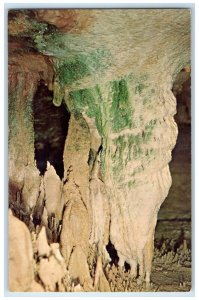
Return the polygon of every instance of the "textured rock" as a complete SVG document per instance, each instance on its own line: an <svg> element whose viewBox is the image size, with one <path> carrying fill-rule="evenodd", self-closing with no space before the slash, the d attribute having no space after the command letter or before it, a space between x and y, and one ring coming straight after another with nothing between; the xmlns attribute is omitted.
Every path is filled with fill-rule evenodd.
<svg viewBox="0 0 199 300"><path fill-rule="evenodd" d="M31 114L31 100L34 93L34 86L33 82L29 87L28 81L35 81L34 75L29 74L25 77L20 73L10 73L10 83L9 122L9 171L10 185L9 189L10 195L10 202L15 204L15 202L22 202L21 208L26 212L29 213L31 209L35 204L37 199L40 182L39 178L39 173L34 164L34 144L33 146L34 137L33 128L31 122L32 115ZM32 179L35 179L30 182L30 171L32 174ZM17 193L22 199L17 199ZM30 196L30 203L27 201ZM25 165L27 168L27 174L26 171Z"/></svg>
<svg viewBox="0 0 199 300"><path fill-rule="evenodd" d="M47 291L55 291L59 290L65 291L65 288L63 286L63 279L66 273L66 267L64 259L61 254L58 243L54 243L49 245L47 241L46 230L43 226L36 240L35 245L35 254L38 258L35 263L36 267L35 267L37 274L39 277L46 292ZM37 285L32 285L32 291L37 291Z"/></svg>
<svg viewBox="0 0 199 300"><path fill-rule="evenodd" d="M33 251L32 246L30 234L25 224L12 215L11 211L9 211L9 234L8 238L9 246L9 288L10 291L18 292L22 292L29 291L34 283L33 255Z"/></svg>
<svg viewBox="0 0 199 300"><path fill-rule="evenodd" d="M73 291L76 292L84 292L84 290L80 284L79 284L75 286L74 285Z"/></svg>
<svg viewBox="0 0 199 300"><path fill-rule="evenodd" d="M43 283L46 291L52 291L52 292L56 290L56 284L60 283L65 274L64 265L62 265L58 262L54 256L50 256L49 259L45 258L41 259L40 263L39 264L39 268L38 272L39 276Z"/></svg>
<svg viewBox="0 0 199 300"><path fill-rule="evenodd" d="M40 21L43 21L53 25L57 27L60 31L65 32L77 33L81 33L84 28L88 27L89 23L91 23L92 14L89 10L83 9L85 10L63 10L65 9L59 10L44 10L40 9L35 11L36 18Z"/></svg>
<svg viewBox="0 0 199 300"><path fill-rule="evenodd" d="M57 260L61 263L65 262L64 261L64 259L60 252L60 248L59 243L52 243L50 246L53 254Z"/></svg>
<svg viewBox="0 0 199 300"><path fill-rule="evenodd" d="M53 166L48 162L47 163L47 170L44 175L44 180L45 200L45 206L48 214L50 217L53 213L54 214L56 219L59 220L61 219L62 215L63 206L61 194L62 190L62 183Z"/></svg>
<svg viewBox="0 0 199 300"><path fill-rule="evenodd" d="M176 111L176 100L171 90L174 80L179 71L190 63L190 11L186 9L121 9L109 10L42 10L11 12L9 20L9 33L11 37L10 106L9 168L10 184L10 201L15 212L21 209L25 214L33 212L41 219L50 232L54 230L49 224L49 220L62 217L62 209L64 205L60 242L62 254L72 279L80 282L76 289L91 290L112 290L107 281L104 273L106 244L110 241L117 252L119 259L119 266L123 268L125 262L129 263L132 277L139 275L141 280L150 281L154 233L158 211L168 192L171 184L171 178L168 165L172 157L171 152L176 143L177 127L173 118ZM64 164L64 179L60 180L50 164L42 179L34 163L34 137L31 104L39 79L44 80L53 94L52 101L57 108L64 102L71 115L63 156ZM50 266L46 260L41 260L40 277L49 290L54 290L63 275L61 269L56 275L49 270L49 276L45 275L45 268L53 268L58 263L54 256ZM88 267L89 245L95 249L94 276ZM41 54L23 54L22 45L35 50ZM37 60L43 62L38 67L33 63ZM34 58L32 63L27 62L27 58ZM19 64L13 65L19 56ZM27 36L31 39L28 45ZM27 196L30 190L30 200ZM25 175L28 171L27 181Z"/></svg>
<svg viewBox="0 0 199 300"><path fill-rule="evenodd" d="M68 269L70 274L73 279L79 281L85 291L92 291L93 289L93 282L90 275L89 268L87 262L87 258L84 249L83 250L81 246L78 245L74 247L74 248L69 261Z"/></svg>
<svg viewBox="0 0 199 300"><path fill-rule="evenodd" d="M110 292L111 290L108 282L105 276L103 269L102 259L100 255L97 260L95 275L94 286L96 291L106 292Z"/></svg>
<svg viewBox="0 0 199 300"><path fill-rule="evenodd" d="M34 281L29 290L29 292L44 292L45 291L41 284L40 284L35 281Z"/></svg>
<svg viewBox="0 0 199 300"><path fill-rule="evenodd" d="M90 195L92 211L92 228L91 232L90 241L93 244L99 244L98 248L101 255L103 247L103 246L108 244L109 238L110 213L110 208L106 190L106 186L100 179L100 163L99 156L96 156L94 164L91 172L90 189Z"/></svg>
<svg viewBox="0 0 199 300"><path fill-rule="evenodd" d="M66 265L69 265L71 259L74 260L74 250L78 245L81 249L77 250L78 253L82 251L82 258L80 255L76 258L78 262L77 264L82 265L82 275L88 274L87 258L89 245L89 239L91 231L91 211L89 195L89 172L88 159L90 147L90 135L88 127L81 115L72 115L70 120L68 136L66 142L64 153L64 163L65 171L63 191L63 197L65 204L61 236L61 251L66 261ZM78 261L79 258L82 261Z"/></svg>
<svg viewBox="0 0 199 300"><path fill-rule="evenodd" d="M9 163L8 167L9 171L9 200L11 207L17 216L22 219L28 224L30 216L37 204L37 200L41 202L41 193L40 189L41 183L41 178L35 164L34 149L34 139L33 120L32 101L37 88L38 81L41 77L47 81L45 82L52 82L52 76L53 72L49 59L45 58L41 55L34 54L24 54L23 56L16 53L9 56L9 142Z"/></svg>
<svg viewBox="0 0 199 300"><path fill-rule="evenodd" d="M51 250L49 245L48 244L47 240L45 227L42 227L42 228L38 236L37 241L37 245L38 255L41 256L46 256L48 257L50 253Z"/></svg>

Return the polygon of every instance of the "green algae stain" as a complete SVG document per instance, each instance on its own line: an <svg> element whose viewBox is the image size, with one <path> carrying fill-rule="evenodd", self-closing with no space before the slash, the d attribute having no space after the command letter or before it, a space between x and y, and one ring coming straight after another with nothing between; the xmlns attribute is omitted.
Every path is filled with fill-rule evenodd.
<svg viewBox="0 0 199 300"><path fill-rule="evenodd" d="M105 178L106 169L105 165L106 167L106 151L105 153L106 145L105 146L106 142L105 140L102 140L102 151L101 149L99 156L100 154L100 167L101 173L103 178Z"/></svg>
<svg viewBox="0 0 199 300"><path fill-rule="evenodd" d="M110 58L107 51L103 49L98 49L96 50L86 54L80 54L74 55L64 59L59 59L57 63L57 71L59 80L62 85L69 85L76 81L77 81L87 76L92 75L97 72L102 71L110 66L110 62L109 58Z"/></svg>
<svg viewBox="0 0 199 300"><path fill-rule="evenodd" d="M118 165L118 164L114 164L116 165L113 165L112 170L112 172L114 180L118 182L118 183L122 183L124 179L124 175L122 171L123 171L122 168L123 167Z"/></svg>
<svg viewBox="0 0 199 300"><path fill-rule="evenodd" d="M141 147L134 145L133 148L133 154L132 155L134 160L135 158L135 160L140 158L143 154L143 149L142 151Z"/></svg>
<svg viewBox="0 0 199 300"><path fill-rule="evenodd" d="M149 149L143 150L142 145L147 143L150 141L153 134L154 127L156 126L157 120L152 120L146 124L142 133L141 132L135 135L132 134L127 136L123 135L121 135L115 139L114 138L113 142L116 148L115 153L113 153L111 157L113 165L112 169L113 171L113 175L116 180L118 180L117 178L124 168L129 161L141 159L141 161L145 162L145 159L150 160L155 154L155 150L151 148ZM137 169L133 171L136 171L131 175L133 176L138 173L143 171L143 166L141 166Z"/></svg>
<svg viewBox="0 0 199 300"><path fill-rule="evenodd" d="M103 99L102 92L99 85L93 87L88 89L77 90L70 92L70 96L67 104L71 112L84 113L89 117L95 120L96 127L103 140L103 149L100 155L102 176L105 177L107 172L106 167L107 156L109 157L108 151L110 151L109 147L107 144L108 137L106 135L106 128L108 125L113 132L119 132L123 129L128 128L132 128L132 119L134 111L129 100L129 93L127 81L124 79L120 79L122 80L110 82L110 92L109 96L110 102ZM113 140L115 147L114 153L111 153L111 159L112 163L111 170L114 179L118 182L124 180L123 170L129 161L141 159L144 163L146 156L147 160L154 155L153 150L144 150L142 146L150 141L152 137L154 128L156 125L157 120L150 120L138 134L122 135ZM142 172L143 168L135 171L138 172ZM103 114L106 110L106 116Z"/></svg>
<svg viewBox="0 0 199 300"><path fill-rule="evenodd" d="M143 99L143 103L142 101L143 105L151 104L150 103L152 99L153 96L154 98L155 90L156 89L152 88L151 89L147 91L147 97L146 95Z"/></svg>
<svg viewBox="0 0 199 300"><path fill-rule="evenodd" d="M144 97L143 101L143 105L146 105L150 100L150 98L148 97Z"/></svg>
<svg viewBox="0 0 199 300"><path fill-rule="evenodd" d="M124 168L127 162L128 162L127 153L126 154L128 147L128 140L127 140L125 135L121 135L113 141L116 148L115 152L111 155L112 163L112 167L113 175L114 179L118 181L118 182L122 180L122 176L121 178L123 172L122 171Z"/></svg>
<svg viewBox="0 0 199 300"><path fill-rule="evenodd" d="M90 74L88 66L85 64L83 59L81 56L77 56L75 59L69 60L64 60L60 65L58 69L58 74L59 80L63 85L66 84L70 84L74 81L81 79L81 78Z"/></svg>
<svg viewBox="0 0 199 300"><path fill-rule="evenodd" d="M101 106L102 100L100 91L99 86L95 86L94 88L86 89L79 90L71 92L70 95L71 100L69 106L70 111L73 112L77 112L81 113L84 112L86 113L88 117L96 119L95 120L96 126L100 135L103 135L102 117Z"/></svg>
<svg viewBox="0 0 199 300"><path fill-rule="evenodd" d="M33 19L29 19L31 20L28 22L30 22L31 30L31 34L32 34L36 37L35 33L36 34L41 34L42 32L42 34L46 31L48 30L48 24L41 22L37 22L37 21Z"/></svg>
<svg viewBox="0 0 199 300"><path fill-rule="evenodd" d="M133 187L135 187L135 185L136 181L134 179L133 181L129 181L128 183L128 187L129 189Z"/></svg>
<svg viewBox="0 0 199 300"><path fill-rule="evenodd" d="M131 175L132 175L133 178L136 174L142 173L140 172L144 171L144 169L143 165L139 165L141 166L136 167Z"/></svg>
<svg viewBox="0 0 199 300"><path fill-rule="evenodd" d="M103 145L102 149L103 149L100 153L100 162L101 160L100 166L102 177L104 177L106 172L106 153L107 145L106 146L107 139L105 136L104 132L104 128L102 122L103 117L102 114L102 108L103 104L102 97L99 86L97 84L95 87L87 89L78 90L71 92L70 93L69 101L67 104L70 111L70 112L75 114L76 115L82 115L83 112L89 117L94 119L98 131L101 136L103 141Z"/></svg>
<svg viewBox="0 0 199 300"><path fill-rule="evenodd" d="M155 120L151 120L148 124L146 124L143 134L143 143L146 143L150 141L153 134L153 131L155 126L157 122L156 118Z"/></svg>
<svg viewBox="0 0 199 300"><path fill-rule="evenodd" d="M156 149L150 148L151 149L147 149L145 152L145 158L148 162L149 163L153 160L154 160L155 157L157 152L156 153Z"/></svg>
<svg viewBox="0 0 199 300"><path fill-rule="evenodd" d="M130 104L129 99L129 95L127 81L123 79L119 81L113 81L112 84L112 102L110 110L110 116L112 123L112 128L113 132L118 132L123 129L126 128L131 128L132 124L132 113L133 111Z"/></svg>
<svg viewBox="0 0 199 300"><path fill-rule="evenodd" d="M125 136L120 136L114 141L116 148L116 149L115 153L111 156L113 164L114 164L116 173L117 173L118 170L120 172L121 169L124 165L125 164L124 159L125 154L124 154L127 147L128 146L127 141L125 138Z"/></svg>
<svg viewBox="0 0 199 300"><path fill-rule="evenodd" d="M139 84L135 87L135 94L137 94L141 95L143 90L144 90L145 87L146 89L146 85L145 85L141 83Z"/></svg>

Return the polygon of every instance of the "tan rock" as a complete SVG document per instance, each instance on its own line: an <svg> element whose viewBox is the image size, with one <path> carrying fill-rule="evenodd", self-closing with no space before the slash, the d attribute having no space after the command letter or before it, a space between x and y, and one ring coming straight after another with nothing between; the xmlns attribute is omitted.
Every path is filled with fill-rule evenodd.
<svg viewBox="0 0 199 300"><path fill-rule="evenodd" d="M32 247L31 238L29 231L25 224L18 219L12 215L11 211L9 211L9 234L8 238L9 246L9 257L8 255L9 261L8 260L9 268L8 270L9 274L9 291L22 292L29 291L34 281L33 258L33 251Z"/></svg>
<svg viewBox="0 0 199 300"><path fill-rule="evenodd" d="M45 199L45 206L49 217L50 217L53 213L58 221L59 219L60 221L63 208L62 198L61 197L62 183L53 166L48 162L47 163L47 170L44 175L44 179Z"/></svg>
<svg viewBox="0 0 199 300"><path fill-rule="evenodd" d="M39 276L45 287L45 290L48 291L55 291L56 287L56 283L60 282L61 280L64 276L65 272L64 268L57 260L54 256L50 256L50 258L48 259L41 259L39 264L38 271Z"/></svg>
<svg viewBox="0 0 199 300"><path fill-rule="evenodd" d="M68 268L70 274L73 279L78 279L81 285L85 291L92 291L93 289L93 282L90 276L89 268L87 262L87 258L85 254L85 253L80 246L76 246L71 254L71 255Z"/></svg>
<svg viewBox="0 0 199 300"><path fill-rule="evenodd" d="M40 292L38 293L42 292L46 292L45 291L41 284L40 284L35 281L34 280L29 290L27 291L30 292Z"/></svg>
<svg viewBox="0 0 199 300"><path fill-rule="evenodd" d="M36 204L37 200L39 196L41 179L39 175L39 170L34 166L32 166L28 165L30 166L26 166L25 170L24 179L24 185L22 191L22 200L27 211L34 208Z"/></svg>
<svg viewBox="0 0 199 300"><path fill-rule="evenodd" d="M46 230L44 226L42 227L37 239L37 245L38 255L41 256L47 256L47 258L50 254L51 249L49 245L48 244L46 233Z"/></svg>
<svg viewBox="0 0 199 300"><path fill-rule="evenodd" d="M54 243L50 244L50 247L53 254L60 263L64 263L65 262L63 256L62 256L60 251L60 247L59 243Z"/></svg>
<svg viewBox="0 0 199 300"><path fill-rule="evenodd" d="M72 291L75 292L84 292L84 291L83 287L79 284L75 286L74 287Z"/></svg>
<svg viewBox="0 0 199 300"><path fill-rule="evenodd" d="M96 268L95 273L95 278L94 283L95 291L106 292L110 292L111 290L107 279L104 273L103 269L102 260L101 256L99 256L97 260Z"/></svg>

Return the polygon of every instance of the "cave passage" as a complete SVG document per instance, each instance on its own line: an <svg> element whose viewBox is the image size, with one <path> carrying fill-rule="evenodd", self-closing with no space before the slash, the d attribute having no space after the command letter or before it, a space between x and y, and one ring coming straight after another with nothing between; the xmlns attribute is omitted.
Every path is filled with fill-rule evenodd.
<svg viewBox="0 0 199 300"><path fill-rule="evenodd" d="M158 219L155 236L155 244L156 248L160 249L164 243L167 252L172 251L176 252L178 247L185 241L189 249L191 248L191 201L192 203L191 194L191 69L187 67L181 70L177 75L173 85L172 92L176 98L177 106L177 113L175 116L175 121L178 127L178 135L175 147L172 153L172 159L169 166L172 178L172 185L167 197L161 207L158 215Z"/></svg>
<svg viewBox="0 0 199 300"><path fill-rule="evenodd" d="M40 80L38 84L37 90L33 99L33 106L34 128L34 136L35 158L37 166L40 172L40 175L44 175L47 167L47 161L49 161L51 165L53 165L58 176L62 179L64 174L63 154L65 142L68 130L70 115L65 105L62 103L60 107L55 107L53 104L53 92L49 90L44 80Z"/></svg>
<svg viewBox="0 0 199 300"><path fill-rule="evenodd" d="M119 258L117 252L117 251L114 246L109 239L109 243L106 245L106 249L109 254L109 255L111 259L111 264L113 264L117 266L118 266Z"/></svg>

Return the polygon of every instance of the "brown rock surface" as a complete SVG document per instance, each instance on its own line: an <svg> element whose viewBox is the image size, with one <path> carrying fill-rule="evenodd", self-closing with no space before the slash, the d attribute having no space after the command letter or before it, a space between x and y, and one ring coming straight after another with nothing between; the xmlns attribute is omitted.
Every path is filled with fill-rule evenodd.
<svg viewBox="0 0 199 300"><path fill-rule="evenodd" d="M39 10L35 10L35 15L38 20L46 22L55 26L62 32L69 32L74 34L79 34L86 28L90 25L92 18L92 11L86 9L78 10L73 9L51 10L45 10L41 9Z"/></svg>

